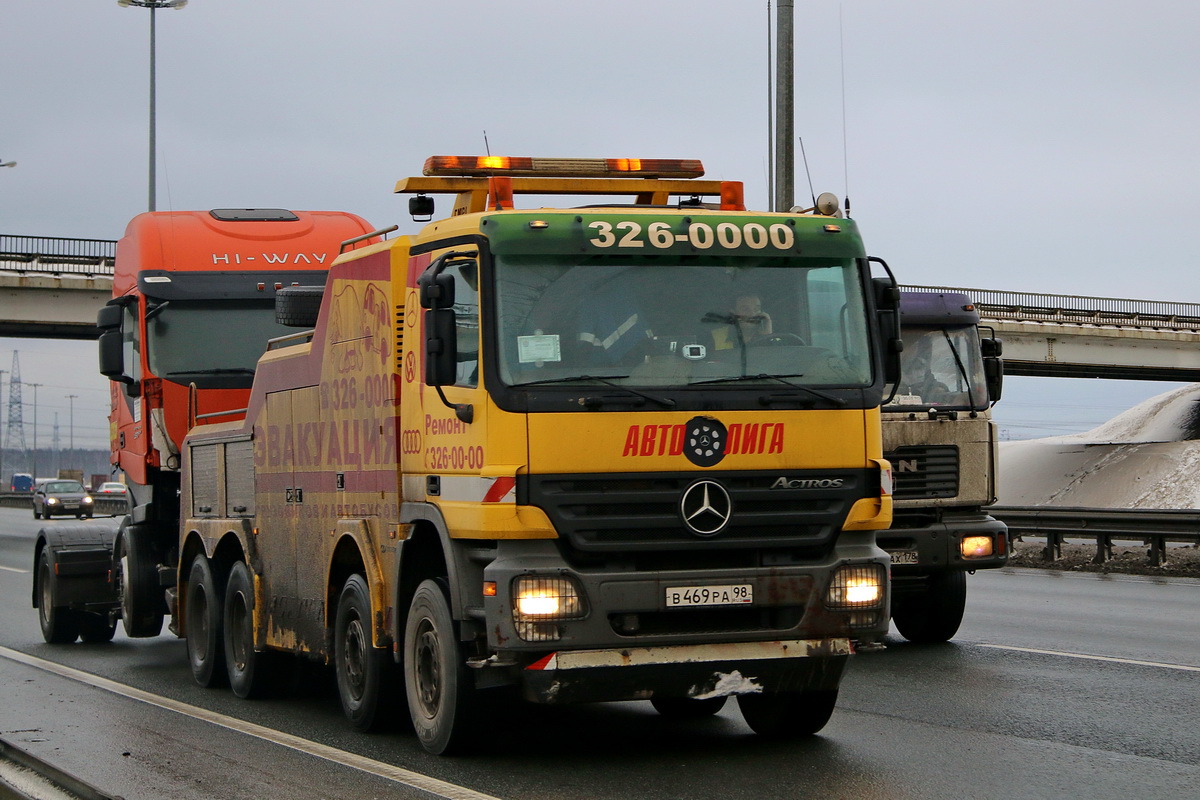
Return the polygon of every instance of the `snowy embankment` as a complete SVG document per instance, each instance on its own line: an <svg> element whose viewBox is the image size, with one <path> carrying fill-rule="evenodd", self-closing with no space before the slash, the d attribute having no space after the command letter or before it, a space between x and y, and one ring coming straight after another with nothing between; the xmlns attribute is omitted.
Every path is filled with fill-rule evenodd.
<svg viewBox="0 0 1200 800"><path fill-rule="evenodd" d="M1014 506L1041 505L1106 508L1200 509L1200 384L1193 384L1150 399L1085 433L1000 444L999 504Z"/></svg>

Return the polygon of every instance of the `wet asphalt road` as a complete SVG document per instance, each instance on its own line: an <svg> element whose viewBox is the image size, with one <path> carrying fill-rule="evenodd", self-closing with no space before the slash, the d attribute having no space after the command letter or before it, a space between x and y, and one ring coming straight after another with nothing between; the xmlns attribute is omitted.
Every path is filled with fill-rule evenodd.
<svg viewBox="0 0 1200 800"><path fill-rule="evenodd" d="M502 798L893 798L1178 798L1195 796L1200 772L1200 581L1110 577L1015 570L971 576L967 617L955 642L917 647L893 637L886 651L853 658L833 720L819 736L800 743L768 743L751 734L732 703L716 718L690 724L662 719L644 702L560 709L521 707L492 722L491 745L483 755L450 759L428 756L404 730L366 737L346 730L328 673L299 669L275 699L241 702L226 691L201 689L192 683L182 642L166 635L146 641L118 637L111 645L45 646L30 602L32 539L39 525L24 511L0 508L0 736L113 794L131 798L497 797ZM65 676L49 671L44 661L81 671Z"/></svg>

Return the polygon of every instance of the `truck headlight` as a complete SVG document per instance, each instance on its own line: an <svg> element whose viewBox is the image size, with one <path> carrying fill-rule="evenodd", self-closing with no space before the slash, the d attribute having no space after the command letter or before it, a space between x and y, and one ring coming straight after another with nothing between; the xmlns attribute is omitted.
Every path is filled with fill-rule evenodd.
<svg viewBox="0 0 1200 800"><path fill-rule="evenodd" d="M960 546L961 555L965 558L980 558L993 556L994 550L994 546L992 536L966 536L961 539Z"/></svg>
<svg viewBox="0 0 1200 800"><path fill-rule="evenodd" d="M515 579L512 589L513 620L518 634L525 641L549 641L561 638L561 633L555 623L562 620L582 618L586 613L586 607L580 590L572 579L565 577L543 577L526 575Z"/></svg>
<svg viewBox="0 0 1200 800"><path fill-rule="evenodd" d="M843 565L836 570L830 583L826 596L826 606L832 609L871 609L881 607L886 596L887 576L881 564L864 564L862 565Z"/></svg>

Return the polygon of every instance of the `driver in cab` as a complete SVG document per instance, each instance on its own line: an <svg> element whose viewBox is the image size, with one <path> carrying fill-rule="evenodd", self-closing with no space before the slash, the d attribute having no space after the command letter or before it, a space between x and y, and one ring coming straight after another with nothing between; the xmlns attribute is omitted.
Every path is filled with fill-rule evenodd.
<svg viewBox="0 0 1200 800"><path fill-rule="evenodd" d="M761 300L757 295L741 295L736 300L732 312L720 320L728 324L714 329L712 333L715 350L729 350L754 343L758 340L765 340L773 335L772 321L770 315L763 311Z"/></svg>

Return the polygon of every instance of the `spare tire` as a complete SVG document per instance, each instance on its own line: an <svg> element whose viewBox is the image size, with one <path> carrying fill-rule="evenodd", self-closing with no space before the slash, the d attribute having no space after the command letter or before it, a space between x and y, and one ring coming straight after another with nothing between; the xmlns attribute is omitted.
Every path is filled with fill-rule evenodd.
<svg viewBox="0 0 1200 800"><path fill-rule="evenodd" d="M316 323L325 286L289 286L276 289L275 302L276 323L290 327L313 328Z"/></svg>

